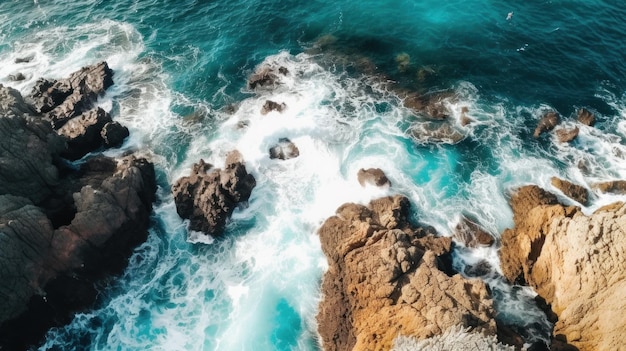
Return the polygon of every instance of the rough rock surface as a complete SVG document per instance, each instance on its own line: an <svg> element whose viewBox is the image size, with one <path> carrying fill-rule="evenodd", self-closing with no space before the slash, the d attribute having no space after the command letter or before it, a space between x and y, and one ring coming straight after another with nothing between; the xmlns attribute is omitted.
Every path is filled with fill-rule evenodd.
<svg viewBox="0 0 626 351"><path fill-rule="evenodd" d="M407 222L409 200L401 195L372 201L368 207L355 204L344 204L337 210L336 215L327 219L319 231L322 248L329 262L329 268L324 276L322 284L323 299L320 304L317 320L324 350L389 350L399 335L423 339L438 335L457 325L493 336L496 332L492 302L484 283L479 280L466 279L457 274L452 276L445 274L451 242L450 238L440 238L421 228L412 228Z"/></svg>
<svg viewBox="0 0 626 351"><path fill-rule="evenodd" d="M495 237L474 221L465 216L462 215L451 236L458 242L469 248L484 247L493 245L495 242Z"/></svg>
<svg viewBox="0 0 626 351"><path fill-rule="evenodd" d="M117 147L121 146L126 138L130 135L128 128L124 126L117 122L113 121L105 124L102 128L100 134L103 143L106 148Z"/></svg>
<svg viewBox="0 0 626 351"><path fill-rule="evenodd" d="M550 305L552 310L558 317L553 333L557 341L566 342L581 350L617 350L626 345L626 319L624 315L626 308L626 247L626 204L618 203L601 208L590 216L585 216L578 207L567 207L547 200L552 197L548 195L538 200L529 194L548 194L534 186L527 186L519 189L511 199L511 205L515 214L515 228L507 230L502 234L502 248L500 254L503 273L509 281L526 281Z"/></svg>
<svg viewBox="0 0 626 351"><path fill-rule="evenodd" d="M585 125L590 126L594 126L596 121L594 114L584 108L582 108L578 111L578 115L577 118L579 122Z"/></svg>
<svg viewBox="0 0 626 351"><path fill-rule="evenodd" d="M248 82L248 87L253 90L263 88L272 88L277 86L280 82L280 76L278 75L286 76L289 72L287 68L281 66L277 67L268 64L259 66L257 70L249 77Z"/></svg>
<svg viewBox="0 0 626 351"><path fill-rule="evenodd" d="M598 190L604 193L626 194L626 181L622 180L613 180L615 181L610 181L599 183L593 185L593 188Z"/></svg>
<svg viewBox="0 0 626 351"><path fill-rule="evenodd" d="M73 313L93 304L97 295L95 284L104 278L121 271L135 246L145 240L156 187L153 165L146 160L132 156L117 160L100 157L90 158L80 165L69 165L62 156L77 152L74 144L58 134L44 114L65 103L74 86L96 98L111 84L110 71L104 62L81 70L62 82L40 80L36 85L40 98L23 99L18 91L0 85L0 268L0 339L0 349L14 350L25 349L38 342L49 328L69 322ZM99 132L90 130L75 134L78 141L87 134L94 134L100 139ZM74 132L71 119L63 131ZM73 111L67 111L71 115L80 115Z"/></svg>
<svg viewBox="0 0 626 351"><path fill-rule="evenodd" d="M299 155L299 150L295 144L291 140L287 138L280 138L277 144L271 147L269 150L270 159L275 159L286 160L298 157Z"/></svg>
<svg viewBox="0 0 626 351"><path fill-rule="evenodd" d="M575 127L571 129L561 128L557 129L555 132L559 141L559 142L564 143L573 141L578 135L579 133L579 127Z"/></svg>
<svg viewBox="0 0 626 351"><path fill-rule="evenodd" d="M538 124L533 134L534 138L539 138L540 134L553 130L560 121L560 117L558 113L552 111L546 113L541 119Z"/></svg>
<svg viewBox="0 0 626 351"><path fill-rule="evenodd" d="M201 231L210 235L217 236L222 233L228 219L238 204L248 200L256 183L255 178L246 171L241 154L236 150L231 152L227 155L225 169L212 169L212 165L205 163L202 159L193 166L190 176L180 178L172 187L175 202L178 214L182 218L190 220L189 228L195 231Z"/></svg>
<svg viewBox="0 0 626 351"><path fill-rule="evenodd" d="M261 110L261 115L265 115L272 111L282 112L286 107L286 103L278 103L270 100L266 100Z"/></svg>
<svg viewBox="0 0 626 351"><path fill-rule="evenodd" d="M563 192L567 196L583 205L587 205L589 196L587 189L580 185L575 184L570 182L556 177L551 177L551 184L555 187Z"/></svg>
<svg viewBox="0 0 626 351"><path fill-rule="evenodd" d="M369 184L381 187L386 186L391 186L391 183L383 171L379 168L371 168L367 169L360 169L357 174L358 180L361 186L366 186L364 185Z"/></svg>
<svg viewBox="0 0 626 351"><path fill-rule="evenodd" d="M77 117L71 119L56 131L57 133L65 138L68 144L68 151L63 153L62 156L71 160L75 160L80 158L88 153L101 147L103 144L101 133L106 124L112 122L111 116L105 111L98 107L85 112Z"/></svg>

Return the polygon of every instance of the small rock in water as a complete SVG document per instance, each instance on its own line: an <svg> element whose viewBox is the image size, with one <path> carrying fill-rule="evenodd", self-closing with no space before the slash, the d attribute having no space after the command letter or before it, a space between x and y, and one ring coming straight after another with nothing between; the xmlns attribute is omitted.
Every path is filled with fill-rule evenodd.
<svg viewBox="0 0 626 351"><path fill-rule="evenodd" d="M357 177L360 184L363 188L366 184L371 184L379 187L388 186L392 186L389 180L386 176L384 172L379 168L373 168L365 169L361 168L358 172Z"/></svg>
<svg viewBox="0 0 626 351"><path fill-rule="evenodd" d="M291 140L287 138L280 138L277 144L271 147L269 151L270 155L270 159L275 159L286 160L298 157L299 155L299 150L295 144Z"/></svg>
<svg viewBox="0 0 626 351"><path fill-rule="evenodd" d="M286 107L286 103L278 103L267 99L261 110L261 114L264 115L272 111L282 112Z"/></svg>
<svg viewBox="0 0 626 351"><path fill-rule="evenodd" d="M595 117L593 113L592 113L588 110L584 108L581 108L578 112L578 120L579 122L588 126L594 126L595 124Z"/></svg>
<svg viewBox="0 0 626 351"><path fill-rule="evenodd" d="M11 74L8 76L9 80L14 81L21 81L26 79L26 78L21 72L17 72L19 73Z"/></svg>
<svg viewBox="0 0 626 351"><path fill-rule="evenodd" d="M35 55L34 54L30 54L30 55L22 57L17 57L14 62L17 64L20 63L28 63L33 60Z"/></svg>
<svg viewBox="0 0 626 351"><path fill-rule="evenodd" d="M550 111L545 114L539 122L533 134L534 138L539 138L540 134L553 130L558 123L560 122L560 118L559 114L553 111Z"/></svg>
<svg viewBox="0 0 626 351"><path fill-rule="evenodd" d="M561 143L564 143L572 141L578 136L579 132L579 129L580 128L576 127L572 129L561 128L555 131L556 134L558 139Z"/></svg>

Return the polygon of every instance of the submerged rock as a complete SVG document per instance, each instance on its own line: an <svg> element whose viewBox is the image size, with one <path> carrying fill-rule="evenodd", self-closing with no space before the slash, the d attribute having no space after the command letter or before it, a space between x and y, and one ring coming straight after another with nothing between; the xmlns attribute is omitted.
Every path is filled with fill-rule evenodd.
<svg viewBox="0 0 626 351"><path fill-rule="evenodd" d="M450 276L444 272L450 270L446 264L451 246L450 238L436 237L429 230L411 227L407 221L409 206L409 200L401 195L373 200L368 207L355 204L344 204L337 211L335 216L328 218L318 232L323 250L329 263L329 269L324 275L322 286L323 299L319 305L318 328L324 350L389 350L399 336L424 339L439 335L458 325L486 335L495 335L496 329L491 298L484 283L477 279L466 279L457 274Z"/></svg>
<svg viewBox="0 0 626 351"><path fill-rule="evenodd" d="M626 319L623 312L626 308L626 259L626 240L626 204L618 203L599 209L590 216L586 216L576 207L567 207L555 202L536 201L531 204L524 200L529 196L513 196L510 201L515 215L515 228L503 231L500 255L503 273L510 282L521 281L527 282L551 306L551 310L558 316L553 333L556 343L567 342L579 350L616 350L626 344ZM527 186L519 189L516 193L538 193L535 186Z"/></svg>
<svg viewBox="0 0 626 351"><path fill-rule="evenodd" d="M189 230L200 231L213 236L221 235L228 219L239 203L247 202L256 184L255 178L246 171L241 154L237 150L229 152L224 169L212 169L212 165L205 163L202 159L193 166L190 176L180 178L172 187L172 191L176 205L177 212L181 218L190 219Z"/></svg>
<svg viewBox="0 0 626 351"><path fill-rule="evenodd" d="M387 187L391 186L391 183L383 171L379 168L371 168L367 169L360 169L357 174L358 181L362 187L368 184L374 185L380 187L386 186Z"/></svg>
<svg viewBox="0 0 626 351"><path fill-rule="evenodd" d="M269 150L270 159L275 159L286 160L298 157L299 155L299 150L295 144L291 140L287 138L280 138L277 144L271 147Z"/></svg>
<svg viewBox="0 0 626 351"><path fill-rule="evenodd" d="M560 117L559 114L553 111L550 111L543 115L537 126L534 131L533 136L535 138L539 138L540 134L553 130L560 121Z"/></svg>
<svg viewBox="0 0 626 351"><path fill-rule="evenodd" d="M456 144L465 139L465 135L456 128L447 122L433 122L429 123L421 123L414 125L411 129L412 136L420 143L429 143L433 142L440 143Z"/></svg>

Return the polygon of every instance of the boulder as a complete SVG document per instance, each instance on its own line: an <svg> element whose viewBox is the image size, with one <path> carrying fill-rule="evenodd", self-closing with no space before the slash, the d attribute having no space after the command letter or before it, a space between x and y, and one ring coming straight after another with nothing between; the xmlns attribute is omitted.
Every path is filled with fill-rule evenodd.
<svg viewBox="0 0 626 351"><path fill-rule="evenodd" d="M278 103L270 100L266 100L261 110L261 114L264 115L272 111L282 112L286 107L286 103Z"/></svg>
<svg viewBox="0 0 626 351"><path fill-rule="evenodd" d="M449 329L459 325L473 332L495 335L496 331L492 301L485 284L477 279L466 279L457 274L450 276L449 264L450 238L437 237L433 235L432 230L413 227L407 221L409 214L409 200L402 195L374 200L367 207L356 204L344 204L337 211L335 216L328 218L319 230L320 240L329 265L322 282L322 299L317 317L318 330L324 350L389 350L399 336L425 339L444 333Z"/></svg>
<svg viewBox="0 0 626 351"><path fill-rule="evenodd" d="M299 155L299 150L295 144L291 140L287 138L280 138L277 144L276 144L269 149L270 159L275 159L286 160L298 157Z"/></svg>
<svg viewBox="0 0 626 351"><path fill-rule="evenodd" d="M599 209L590 216L586 216L576 207L567 207L557 203L534 202L534 206L517 201L526 197L512 196L511 205L517 215L514 220L516 227L503 231L500 255L503 275L511 282L527 282L551 306L551 310L558 316L553 333L556 343L563 349L569 344L580 351L593 350L616 350L626 345L626 319L623 314L626 309L626 260L622 259L626 254L626 207L625 203L618 203ZM534 193L534 186L521 187L517 192Z"/></svg>
<svg viewBox="0 0 626 351"><path fill-rule="evenodd" d="M457 242L468 248L485 247L492 246L495 242L495 237L483 228L476 222L463 215L454 229L452 233L452 237Z"/></svg>
<svg viewBox="0 0 626 351"><path fill-rule="evenodd" d="M551 184L555 187L560 190L568 197L576 201L585 206L588 204L588 193L587 189L580 185L575 184L570 182L556 177L551 177Z"/></svg>
<svg viewBox="0 0 626 351"><path fill-rule="evenodd" d="M553 111L551 111L544 114L534 131L533 136L535 138L539 138L540 134L553 130L560 121L560 117L559 114Z"/></svg>
<svg viewBox="0 0 626 351"><path fill-rule="evenodd" d="M20 72L12 74L11 73L8 77L9 80L17 82L18 81L22 81L26 79L26 77Z"/></svg>
<svg viewBox="0 0 626 351"><path fill-rule="evenodd" d="M79 116L75 117L70 120L57 130L57 133L66 139L68 147L67 151L61 155L70 160L75 160L80 158L90 152L94 151L103 145L103 138L100 136L105 125L112 122L111 116L105 111L99 107L85 112Z"/></svg>
<svg viewBox="0 0 626 351"><path fill-rule="evenodd" d="M578 135L579 133L579 127L575 127L571 129L561 128L557 129L555 132L559 141L559 142L564 143L573 141Z"/></svg>
<svg viewBox="0 0 626 351"><path fill-rule="evenodd" d="M124 141L130 134L128 128L124 126L117 122L113 121L114 122L109 122L104 125L100 133L105 148L118 147L122 145Z"/></svg>
<svg viewBox="0 0 626 351"><path fill-rule="evenodd" d="M420 116L433 120L438 120L438 121L447 119L453 114L446 105L447 101L456 99L457 97L455 93L450 91L436 92L421 95L411 92L398 91L403 98L403 105L417 113Z"/></svg>
<svg viewBox="0 0 626 351"><path fill-rule="evenodd" d="M588 110L584 108L581 108L578 112L577 117L578 121L583 124L589 126L593 127L595 124L596 120L594 114L592 113Z"/></svg>
<svg viewBox="0 0 626 351"><path fill-rule="evenodd" d="M365 169L361 168L358 172L357 177L360 184L363 188L367 184L375 185L376 186L381 187L385 186L388 187L392 186L389 180L386 176L384 172L379 168L373 168Z"/></svg>
<svg viewBox="0 0 626 351"><path fill-rule="evenodd" d="M205 163L202 159L193 166L190 176L180 178L172 187L177 212L181 218L189 219L189 230L200 231L213 236L221 235L228 219L238 204L248 200L256 183L255 178L246 171L241 154L237 150L229 152L224 169L212 169L212 165Z"/></svg>

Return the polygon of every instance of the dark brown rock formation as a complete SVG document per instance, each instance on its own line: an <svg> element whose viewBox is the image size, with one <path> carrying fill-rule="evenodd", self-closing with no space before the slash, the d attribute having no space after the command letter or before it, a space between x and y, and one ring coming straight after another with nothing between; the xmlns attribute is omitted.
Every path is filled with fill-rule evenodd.
<svg viewBox="0 0 626 351"><path fill-rule="evenodd" d="M286 103L278 103L270 100L266 100L261 110L261 114L264 115L272 111L282 112L286 107Z"/></svg>
<svg viewBox="0 0 626 351"><path fill-rule="evenodd" d="M337 210L336 215L327 219L319 231L322 248L329 262L329 268L322 281L323 299L319 306L318 327L324 349L328 351L342 350L390 350L395 338L401 335L423 339L440 334L459 324L474 331L494 335L496 331L492 301L483 281L462 278L459 274L451 276L444 273L445 262L451 245L451 239L436 237L427 230L411 227L407 222L409 203L407 197L395 196L372 201L368 207L354 204L345 204Z"/></svg>
<svg viewBox="0 0 626 351"><path fill-rule="evenodd" d="M626 194L626 181L622 180L613 180L615 181L610 181L593 184L593 188L605 193Z"/></svg>
<svg viewBox="0 0 626 351"><path fill-rule="evenodd" d="M288 69L282 66L276 67L269 65L262 65L248 78L248 87L253 90L261 88L272 88L276 86L280 83L280 75L285 76L289 73Z"/></svg>
<svg viewBox="0 0 626 351"><path fill-rule="evenodd" d="M299 155L299 150L295 144L291 140L287 138L280 138L277 144L273 146L269 149L270 159L275 159L286 160L298 157Z"/></svg>
<svg viewBox="0 0 626 351"><path fill-rule="evenodd" d="M543 115L536 128L533 134L534 138L538 138L542 133L552 131L560 121L560 117L559 114L553 111L550 111Z"/></svg>
<svg viewBox="0 0 626 351"><path fill-rule="evenodd" d="M596 121L594 114L584 108L582 108L578 111L578 115L577 118L579 122L585 125L590 126L594 126Z"/></svg>
<svg viewBox="0 0 626 351"><path fill-rule="evenodd" d="M561 128L557 129L555 132L559 141L559 142L564 143L573 141L578 135L579 133L579 127L575 127L571 129Z"/></svg>
<svg viewBox="0 0 626 351"><path fill-rule="evenodd" d="M224 169L212 169L212 165L208 164L201 160L193 166L190 176L181 178L172 186L172 190L178 214L182 218L190 220L189 229L196 231L201 231L210 235L217 236L222 233L228 219L238 204L248 200L256 183L255 178L246 171L241 154L237 150L229 152Z"/></svg>
<svg viewBox="0 0 626 351"><path fill-rule="evenodd" d="M567 196L583 205L587 205L588 201L588 193L587 189L582 186L578 185L562 179L555 177L551 177L551 184L555 187L563 192Z"/></svg>
<svg viewBox="0 0 626 351"><path fill-rule="evenodd" d="M117 122L113 121L114 122L109 122L104 125L100 133L104 147L107 148L118 147L122 145L124 141L130 134L128 128L124 126Z"/></svg>
<svg viewBox="0 0 626 351"><path fill-rule="evenodd" d="M527 195L541 193L535 186L527 186L519 189L517 193L526 195L512 196L511 203L515 216L515 228L507 230L502 234L502 248L500 252L502 271L509 281L526 281L550 305L552 310L558 317L553 333L557 343L567 342L582 351L591 350L616 350L626 344L626 319L623 314L626 309L626 259L626 240L626 205L618 203L601 208L590 216L586 216L576 207L566 207L560 204L545 200L549 195L538 201Z"/></svg>
<svg viewBox="0 0 626 351"><path fill-rule="evenodd" d="M364 185L369 184L381 187L384 186L391 186L391 183L383 171L379 168L371 168L367 169L359 169L357 176L358 180L361 186L366 186Z"/></svg>

